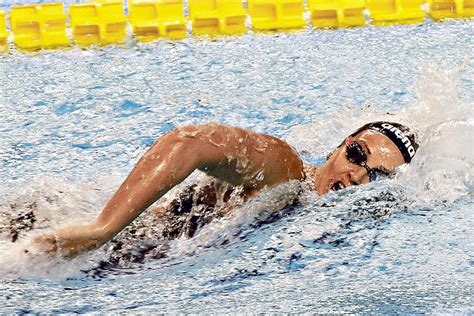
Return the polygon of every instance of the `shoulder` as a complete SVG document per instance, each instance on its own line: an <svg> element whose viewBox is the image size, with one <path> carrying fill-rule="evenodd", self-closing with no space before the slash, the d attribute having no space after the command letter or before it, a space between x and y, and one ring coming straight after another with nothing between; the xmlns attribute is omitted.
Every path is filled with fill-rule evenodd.
<svg viewBox="0 0 474 316"><path fill-rule="evenodd" d="M234 127L229 125L213 122L208 122L210 123L200 124L188 124L177 127L175 130L180 131L185 131L200 130L204 131L205 130L243 130L240 128Z"/></svg>
<svg viewBox="0 0 474 316"><path fill-rule="evenodd" d="M252 130L232 126L213 122L197 125L186 125L176 128L177 131L186 136L202 139L220 147L245 148L251 151L262 154L270 158L279 159L292 159L296 162L300 163L300 157L297 151L287 142L283 139L267 134L259 133Z"/></svg>

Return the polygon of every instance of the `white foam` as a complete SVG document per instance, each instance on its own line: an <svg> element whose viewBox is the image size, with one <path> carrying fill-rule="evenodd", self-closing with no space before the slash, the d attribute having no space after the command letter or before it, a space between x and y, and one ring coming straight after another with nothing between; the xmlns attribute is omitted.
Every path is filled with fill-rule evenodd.
<svg viewBox="0 0 474 316"><path fill-rule="evenodd" d="M33 237L44 232L49 231L57 227L86 222L91 220L98 214L117 186L117 175L110 175L91 182L74 183L67 180L48 176L39 176L27 182L23 181L11 182L2 193L4 202L0 206L0 263L0 275L7 277L39 275L55 278L76 273L82 268L90 264L92 259L101 256L100 252L94 255L88 254L71 261L65 261L59 257L50 257L40 254L30 243ZM10 218L29 212L33 211L35 218L35 229L28 232L21 231L17 242L13 243L9 241L9 232ZM28 248L28 254L24 252Z"/></svg>
<svg viewBox="0 0 474 316"><path fill-rule="evenodd" d="M473 167L474 155L474 117L472 113L474 102L463 100L459 97L462 88L459 78L459 72L463 68L449 71L442 71L432 66L421 69L424 77L417 85L417 102L400 112L400 118L418 131L420 147L411 164L405 166L398 175L396 181L400 184L409 188L408 192L414 199L428 203L434 201L442 201L451 202L473 191L473 181L474 171Z"/></svg>
<svg viewBox="0 0 474 316"><path fill-rule="evenodd" d="M173 242L172 252L169 255L176 256L180 256L184 254L192 254L203 248L214 248L221 245L235 242L240 236L242 231L257 221L262 220L264 221L282 209L298 196L302 184L297 180L279 185L273 188L264 188L259 195L243 205L234 210L228 218L224 218L210 223L202 228L193 238L177 240Z"/></svg>

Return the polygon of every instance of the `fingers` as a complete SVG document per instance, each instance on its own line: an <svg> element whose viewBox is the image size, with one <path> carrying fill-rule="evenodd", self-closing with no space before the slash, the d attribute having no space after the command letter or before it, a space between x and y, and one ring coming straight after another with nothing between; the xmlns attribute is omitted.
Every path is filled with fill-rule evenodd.
<svg viewBox="0 0 474 316"><path fill-rule="evenodd" d="M51 257L57 255L58 251L58 244L56 239L53 234L43 234L45 235L40 235L33 238L31 242L28 246L23 252L29 255L45 255Z"/></svg>

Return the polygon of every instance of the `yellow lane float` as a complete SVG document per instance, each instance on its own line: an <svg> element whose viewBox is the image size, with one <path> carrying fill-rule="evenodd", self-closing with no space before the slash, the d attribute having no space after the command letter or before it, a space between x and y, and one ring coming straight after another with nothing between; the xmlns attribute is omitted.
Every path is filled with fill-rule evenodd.
<svg viewBox="0 0 474 316"><path fill-rule="evenodd" d="M303 15L304 9L304 5L303 0L247 0L248 10L251 20L253 29L262 31L271 30L289 29L296 28L301 28L306 26L306 22Z"/></svg>
<svg viewBox="0 0 474 316"><path fill-rule="evenodd" d="M308 0L308 6L310 11L312 24L314 27L323 28L349 27L364 26L366 22L364 14L365 6L365 0Z"/></svg>
<svg viewBox="0 0 474 316"><path fill-rule="evenodd" d="M381 26L385 25L402 24L416 24L421 23L424 21L426 14L423 9L424 0L367 0L367 6L370 12L372 20L372 24Z"/></svg>
<svg viewBox="0 0 474 316"><path fill-rule="evenodd" d="M425 10L429 7L429 15L434 21L449 18L468 18L474 16L474 0L247 0L247 12L244 8L244 3L240 0L128 0L129 21L124 13L124 4L122 0L93 0L92 2L71 4L68 9L71 33L76 44L83 45L103 45L124 42L127 36L127 23L130 22L134 35L140 41L150 41L161 37L180 39L186 37L188 20L192 26L192 32L197 35L236 34L246 33L246 19L248 14L253 29L259 31L268 31L303 28L307 25L304 13L304 4L307 3L312 25L318 28L352 27L366 25L365 10L370 11L373 25L383 25L421 23L425 18ZM11 37L15 45L21 49L30 50L46 49L70 45L70 39L67 32L67 17L62 3L45 3L13 6L10 12L10 27L8 27L7 13L0 9L0 51L8 51L8 41ZM185 17L184 8L187 1L189 17Z"/></svg>
<svg viewBox="0 0 474 316"><path fill-rule="evenodd" d="M70 41L66 32L66 21L67 17L64 11L62 3L50 3L48 4L26 5L16 6L12 7L10 14L10 23L14 38L14 42L19 48L29 50L37 50L43 48L52 48L69 45Z"/></svg>
<svg viewBox="0 0 474 316"><path fill-rule="evenodd" d="M186 19L184 15L184 7L183 0L129 0L128 4L129 10L129 21L132 27L134 35L141 41L149 41L161 37L165 37L175 39L181 39L186 37Z"/></svg>
<svg viewBox="0 0 474 316"><path fill-rule="evenodd" d="M4 11L0 10L0 52L3 51L7 50L7 45L8 33L6 27L6 14Z"/></svg>
<svg viewBox="0 0 474 316"><path fill-rule="evenodd" d="M70 22L73 35L75 42L80 45L90 45L95 44L104 45L114 43L120 43L124 41L126 37L126 28L127 20L124 14L122 1L103 1L97 2L75 4L69 5Z"/></svg>
<svg viewBox="0 0 474 316"><path fill-rule="evenodd" d="M197 35L206 34L210 35L221 34L231 35L232 34L242 34L248 32L245 25L246 17L246 12L243 7L243 4L241 0L188 0L189 13L189 17L192 23L192 32Z"/></svg>
<svg viewBox="0 0 474 316"><path fill-rule="evenodd" d="M430 0L429 5L430 9L429 12L430 17L434 20L439 20L447 18L468 18L474 16L474 0Z"/></svg>

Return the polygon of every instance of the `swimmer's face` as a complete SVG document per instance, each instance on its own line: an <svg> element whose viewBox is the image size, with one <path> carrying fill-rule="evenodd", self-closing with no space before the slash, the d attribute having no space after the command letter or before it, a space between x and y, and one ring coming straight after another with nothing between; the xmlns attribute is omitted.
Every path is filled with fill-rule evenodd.
<svg viewBox="0 0 474 316"><path fill-rule="evenodd" d="M365 184L371 181L368 170L373 170L373 173L380 173L385 174L393 172L396 168L404 163L404 159L397 147L388 137L378 132L371 130L365 130L354 136L348 137L341 146L334 151L323 166L320 168L316 183L316 189L321 195L327 193L332 190L339 190L347 187L353 185ZM366 162L357 163L364 160ZM371 174L373 179L375 175Z"/></svg>

